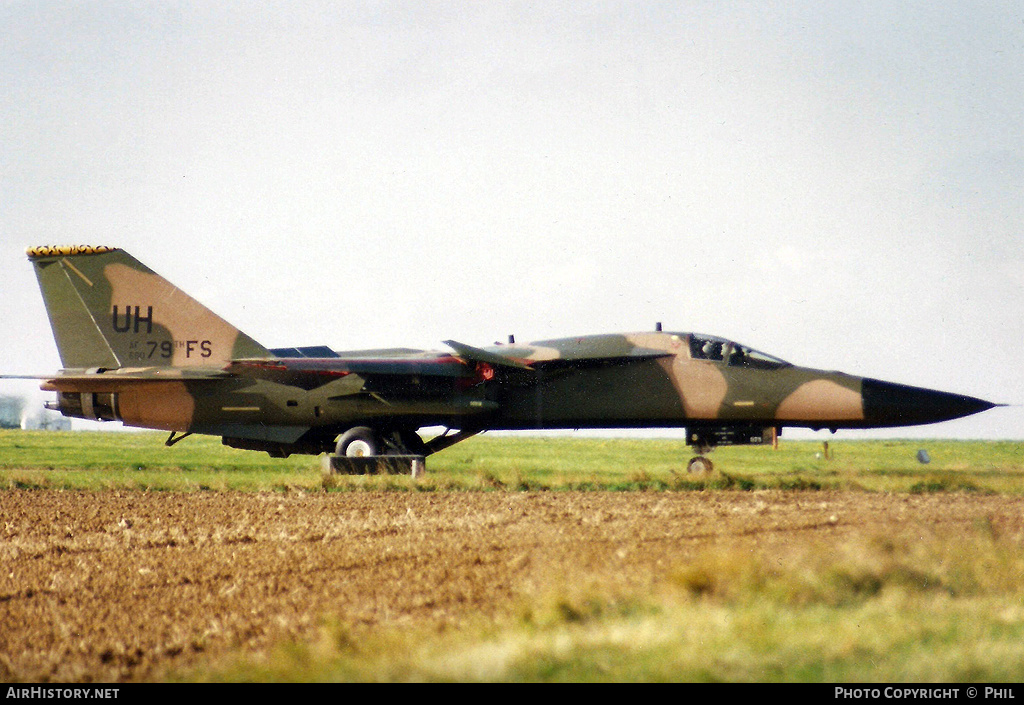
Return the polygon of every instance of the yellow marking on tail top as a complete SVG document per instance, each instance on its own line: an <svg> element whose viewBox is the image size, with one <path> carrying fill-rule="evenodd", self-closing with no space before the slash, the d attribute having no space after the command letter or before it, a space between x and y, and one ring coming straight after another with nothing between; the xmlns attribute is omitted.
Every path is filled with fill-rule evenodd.
<svg viewBox="0 0 1024 705"><path fill-rule="evenodd" d="M46 246L40 246L30 247L26 249L27 256L31 258L35 258L56 256L87 255L102 254L114 251L119 248L104 246L72 245L48 245Z"/></svg>

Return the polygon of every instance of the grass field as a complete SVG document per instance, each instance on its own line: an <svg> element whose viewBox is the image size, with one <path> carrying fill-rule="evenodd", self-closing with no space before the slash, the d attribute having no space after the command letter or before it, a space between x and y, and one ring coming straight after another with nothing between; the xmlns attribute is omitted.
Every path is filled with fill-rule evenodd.
<svg viewBox="0 0 1024 705"><path fill-rule="evenodd" d="M212 681L499 681L550 682L947 682L1021 682L1024 678L1024 564L1018 541L977 537L931 537L918 547L877 538L855 549L818 544L800 560L783 565L739 551L706 555L677 567L657 595L610 595L598 588L568 589L524 602L517 613L494 621L471 620L455 629L393 627L369 631L329 621L319 626L318 639L282 645L268 655L231 657L180 675L182 679Z"/></svg>
<svg viewBox="0 0 1024 705"><path fill-rule="evenodd" d="M429 457L426 477L415 482L405 477L334 476L324 481L318 457L302 456L274 460L264 453L227 448L215 437L193 436L168 449L161 433L40 432L0 431L0 486L25 488L261 491L297 489L320 490L574 490L829 489L898 492L968 491L1019 495L1024 493L1024 441L832 441L827 459L821 443L814 441L782 441L779 448L731 447L716 449L711 455L716 471L707 476L688 475L684 465L695 453L680 440L510 436L480 436ZM918 450L926 449L931 462L922 465L916 458Z"/></svg>
<svg viewBox="0 0 1024 705"><path fill-rule="evenodd" d="M194 437L166 449L163 434L2 431L0 440L0 514L13 507L14 497L47 490L128 491L135 497L190 492L335 498L344 492L365 493L368 509L340 514L305 541L300 517L263 529L235 524L256 513L247 508L218 529L150 527L142 514L122 530L114 513L91 529L55 522L51 538L39 521L6 522L0 545L13 582L0 590L11 603L31 595L46 615L57 609L51 597L16 583L17 573L53 560L51 590L59 590L58 569L94 555L93 545L134 543L169 560L201 539L212 549L267 558L319 545L351 524L373 542L392 535L397 550L412 527L409 511L425 516L430 504L402 505L427 493L503 499L478 511L485 532L460 533L449 557L452 575L474 578L495 553L514 583L515 600L483 615L471 609L454 619L397 619L371 623L326 610L299 634L259 649L227 648L162 672L161 679L197 681L600 681L1024 682L1024 489L1024 442L889 441L833 442L827 459L819 442L782 441L779 449L742 447L714 451L715 471L704 478L684 472L692 451L679 441L515 436L480 436L429 458L426 478L323 476L317 457L278 458L223 447L217 439ZM597 539L581 573L571 554L551 564L550 580L533 590L530 568L564 545L557 536L578 529ZM540 515L505 520L498 509L539 494L546 498L566 497ZM644 499L579 513L581 495ZM311 563L295 584L319 596L323 564ZM155 559L135 550L143 564L130 572L136 581L160 574ZM442 541L464 521L457 517L441 521L425 541ZM672 525L634 542L646 517L662 517ZM647 589L617 582L631 571L654 571ZM684 501L674 515L655 512L662 496ZM236 588L226 585L210 592L210 610ZM536 532L536 545L520 544L519 529ZM16 654L0 652L0 680ZM287 576L268 569L258 578L273 584ZM928 450L929 464L917 461L918 450Z"/></svg>

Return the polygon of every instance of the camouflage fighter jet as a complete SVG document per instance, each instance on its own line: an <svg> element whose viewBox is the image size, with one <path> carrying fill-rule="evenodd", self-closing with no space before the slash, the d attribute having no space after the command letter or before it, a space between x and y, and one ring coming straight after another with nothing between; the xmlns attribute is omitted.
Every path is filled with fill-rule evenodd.
<svg viewBox="0 0 1024 705"><path fill-rule="evenodd" d="M690 461L690 470L711 468L703 454L718 445L771 443L783 427L872 428L933 423L977 413L996 405L981 399L832 372L803 368L721 337L689 333L653 332L583 336L523 344L510 343L481 347L445 340L451 352L396 349L338 352L325 346L267 349L120 249L104 247L36 247L26 251L36 272L64 368L41 385L58 396L49 406L68 416L169 431L168 446L193 433L218 435L227 446L268 452L272 456L331 453L341 456L429 455L484 430L685 427L687 441L700 454ZM428 441L421 439L419 429L446 428Z"/></svg>

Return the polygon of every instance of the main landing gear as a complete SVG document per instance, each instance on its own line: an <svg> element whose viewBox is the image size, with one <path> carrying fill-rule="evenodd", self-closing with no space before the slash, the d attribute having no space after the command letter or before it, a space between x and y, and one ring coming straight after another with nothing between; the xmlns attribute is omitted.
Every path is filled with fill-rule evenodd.
<svg viewBox="0 0 1024 705"><path fill-rule="evenodd" d="M356 426L345 431L337 438L334 455L324 456L323 463L326 473L342 472L348 474L404 474L410 471L413 477L418 477L424 472L426 456L479 433L479 430L465 429L452 433L451 429L425 442L414 429L398 429L380 430L365 426Z"/></svg>
<svg viewBox="0 0 1024 705"><path fill-rule="evenodd" d="M365 426L349 428L338 437L335 447L335 457L357 457L398 456L408 455L427 456L444 449L480 433L480 429L465 429L453 432L449 429L425 442L415 430L406 429L402 430L381 431Z"/></svg>

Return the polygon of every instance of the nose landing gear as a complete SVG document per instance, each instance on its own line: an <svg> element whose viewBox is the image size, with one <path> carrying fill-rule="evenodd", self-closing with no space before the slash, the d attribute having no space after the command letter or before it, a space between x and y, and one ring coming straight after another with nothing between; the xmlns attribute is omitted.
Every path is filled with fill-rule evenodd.
<svg viewBox="0 0 1024 705"><path fill-rule="evenodd" d="M691 459L687 464L687 472L690 473L704 474L712 472L714 467L713 462L708 458L700 455Z"/></svg>
<svg viewBox="0 0 1024 705"><path fill-rule="evenodd" d="M705 455L717 446L748 445L776 445L780 432L780 428L755 426L743 423L735 425L711 426L687 428L686 444L692 446L698 454L687 463L687 472L692 473L711 473L715 466Z"/></svg>

